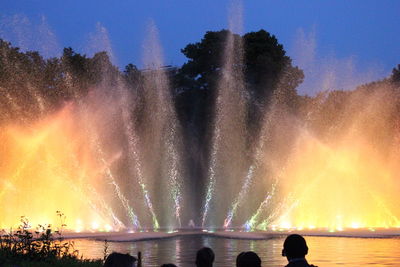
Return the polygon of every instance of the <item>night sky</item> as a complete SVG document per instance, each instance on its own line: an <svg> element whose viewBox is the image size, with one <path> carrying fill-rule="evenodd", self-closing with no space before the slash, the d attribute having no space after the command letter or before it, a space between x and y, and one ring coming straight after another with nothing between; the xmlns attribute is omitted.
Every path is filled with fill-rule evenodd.
<svg viewBox="0 0 400 267"><path fill-rule="evenodd" d="M158 27L166 64L178 66L185 62L185 58L179 50L189 43L199 41L207 30L218 30L228 27L228 11L231 1L225 0L200 0L128 1L86 0L82 1L70 0L1 0L0 5L0 37L23 49L38 50L45 56L59 56L63 47L72 46L77 52L90 54L99 50L107 50L113 52L113 62L122 68L130 62L142 66L142 46L148 24L152 19ZM400 0L360 0L356 1L334 0L304 0L288 1L242 0L244 24L244 32L256 31L262 28L275 35L284 46L290 57L305 71L306 80L298 90L304 94L315 94L318 90L335 89L349 89L358 84L383 78L389 75L393 67L400 63Z"/></svg>

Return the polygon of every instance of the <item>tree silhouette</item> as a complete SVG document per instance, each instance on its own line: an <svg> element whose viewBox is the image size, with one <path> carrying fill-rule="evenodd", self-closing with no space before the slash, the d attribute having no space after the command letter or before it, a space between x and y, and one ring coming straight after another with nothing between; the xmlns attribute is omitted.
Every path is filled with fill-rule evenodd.
<svg viewBox="0 0 400 267"><path fill-rule="evenodd" d="M397 67L393 68L391 78L392 82L396 83L400 83L400 64L398 64Z"/></svg>

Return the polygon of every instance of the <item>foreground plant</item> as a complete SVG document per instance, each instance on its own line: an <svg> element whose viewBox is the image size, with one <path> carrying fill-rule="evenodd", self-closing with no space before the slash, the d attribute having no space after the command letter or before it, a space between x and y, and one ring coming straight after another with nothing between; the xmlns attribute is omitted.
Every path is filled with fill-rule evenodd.
<svg viewBox="0 0 400 267"><path fill-rule="evenodd" d="M60 224L53 233L52 225L38 225L35 231L33 231L28 219L22 215L19 226L14 232L11 228L9 232L2 230L0 234L0 266L15 266L16 263L19 266L91 266L102 266L102 260L84 260L81 256L79 259L79 251L75 249L73 241L65 241L62 235L63 230L66 226L65 221L65 215L57 210L57 215L60 219Z"/></svg>

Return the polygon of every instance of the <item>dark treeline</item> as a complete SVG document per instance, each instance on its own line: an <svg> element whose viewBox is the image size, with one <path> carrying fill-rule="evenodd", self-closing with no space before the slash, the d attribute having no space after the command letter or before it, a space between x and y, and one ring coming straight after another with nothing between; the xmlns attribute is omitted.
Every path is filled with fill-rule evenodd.
<svg viewBox="0 0 400 267"><path fill-rule="evenodd" d="M138 96L144 90L142 81L146 71L140 70L133 64L127 65L123 71L112 65L106 52L100 52L91 57L77 53L71 48L65 48L61 57L45 59L37 52L31 51L23 52L6 41L0 39L0 123L15 122L28 122L57 110L69 101L84 99L90 91L99 86L106 86L111 90L121 83ZM392 93L397 92L400 82L400 65L395 68L391 76L384 80L361 86L352 91L333 91L321 93L314 97L297 95L296 87L304 80L303 71L292 64L283 47L274 36L263 30L242 35L233 34L234 44L243 46L243 60L235 63L244 73L244 87L247 104L247 126L250 134L249 141L257 136L260 123L275 92L279 89L279 101L291 113L309 122L318 121L312 128L323 135L331 128L333 122L338 121L348 110L349 100L360 94L373 94L383 86L393 88ZM227 36L233 33L226 30L216 31L208 31L200 42L186 45L181 51L189 60L180 67L166 67L165 71L169 74L174 105L186 138L191 144L192 149L206 149L212 132L210 130L214 115L217 84L223 67L223 54ZM357 109L356 105L363 105L361 100L349 108ZM136 114L140 115L140 110Z"/></svg>
<svg viewBox="0 0 400 267"><path fill-rule="evenodd" d="M34 51L21 52L18 47L12 47L10 43L0 39L0 109L1 111L0 122L21 122L39 118L42 115L57 110L67 102L76 99L85 97L91 88L105 81L112 83L121 75L117 68L110 63L109 58L105 52L100 52L90 58L75 52L70 48L65 48L61 57L57 58L44 59L38 52ZM107 81L103 78L107 76Z"/></svg>
<svg viewBox="0 0 400 267"><path fill-rule="evenodd" d="M119 71L117 67L112 65L106 52L100 52L91 57L77 53L71 48L64 48L62 57L45 59L36 51L23 52L4 40L0 40L0 85L2 96L0 100L1 120L18 119L14 116L26 119L38 116L40 110L46 113L51 110L55 110L68 101L86 96L91 89L102 83L107 83L111 86L122 80L131 89L137 91L143 77L143 71L139 70L134 64L128 64L123 72ZM215 32L207 32L200 42L188 45L180 51L188 58L187 62L180 67L172 67L164 69L169 73L178 116L184 124L194 123L200 135L204 134L213 101L216 86L223 63L223 52L227 35L232 33L226 30ZM291 59L287 56L283 47L274 36L263 30L252 32L241 36L234 34L235 42L241 39L244 43L244 63L245 80L249 101L260 107L266 104L283 72L289 73L291 78L287 80L287 91L295 95L295 88L302 82L303 74L301 70L291 65Z"/></svg>

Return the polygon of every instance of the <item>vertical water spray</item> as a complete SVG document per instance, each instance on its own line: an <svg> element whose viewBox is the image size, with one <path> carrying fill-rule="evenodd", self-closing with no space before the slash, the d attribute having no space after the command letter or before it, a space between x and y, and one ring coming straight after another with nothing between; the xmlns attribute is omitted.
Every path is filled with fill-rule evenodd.
<svg viewBox="0 0 400 267"><path fill-rule="evenodd" d="M272 190L266 194L266 196L259 206L255 213L253 214L249 220L248 219L244 225L245 228L249 230L254 229L259 220L259 218L262 212L270 205L272 198L275 194L276 186L277 182L275 182L272 187ZM270 217L268 217L267 220L268 222L270 219ZM271 214L270 216L276 216Z"/></svg>
<svg viewBox="0 0 400 267"><path fill-rule="evenodd" d="M209 180L208 184L205 198L205 202L202 219L202 227L204 227L209 211L212 198L214 194L216 179L216 175L215 171L217 164L217 153L219 149L220 131L218 128L215 128L212 142L212 146L211 151L212 151L211 158L210 167L209 165L208 174ZM218 104L220 101L218 96L217 101ZM216 120L216 126L219 122L219 120Z"/></svg>
<svg viewBox="0 0 400 267"><path fill-rule="evenodd" d="M179 154L180 130L172 102L172 98L167 74L168 68L163 66L163 61L162 50L159 44L158 35L158 31L153 21L149 26L149 35L144 45L145 47L144 60L146 68L144 72L144 99L148 114L145 115L146 126L145 135L142 140L151 147L147 154L153 154L158 161L153 162L155 169L159 169L161 177L159 177L161 185L165 184L168 188L168 204L172 200L172 205L163 203L161 208L166 209L165 213L170 214L169 207L173 207L173 213L175 216L175 222L170 221L166 223L169 226L176 225L181 226L182 193L181 188L182 181ZM167 215L165 220L169 221L169 216ZM151 175L157 175L157 173Z"/></svg>
<svg viewBox="0 0 400 267"><path fill-rule="evenodd" d="M111 42L109 36L107 28L102 25L99 21L96 25L96 31L88 35L88 39L87 50L88 54L93 55L98 52L101 51L105 51L113 64L116 64L116 59L114 55Z"/></svg>
<svg viewBox="0 0 400 267"><path fill-rule="evenodd" d="M145 180L143 176L142 165L142 160L140 154L138 143L138 137L136 134L136 130L133 124L133 119L130 112L131 108L128 100L129 98L126 90L121 92L122 116L125 130L125 134L128 139L128 152L132 159L134 166L134 173L136 174L137 180L142 191L145 201L145 203L152 217L153 227L154 229L158 229L160 227L156 216L150 196L149 192L146 186Z"/></svg>
<svg viewBox="0 0 400 267"><path fill-rule="evenodd" d="M228 212L226 219L224 221L224 228L226 228L230 227L233 218L239 206L240 205L247 194L252 182L256 168L256 164L252 164L249 169L247 174L245 177L244 182L242 186L238 195L234 201L229 211Z"/></svg>
<svg viewBox="0 0 400 267"><path fill-rule="evenodd" d="M245 149L245 112L243 66L244 64L243 46L242 39L235 31L241 31L241 10L240 5L236 5L231 8L229 24L230 31L226 31L226 38L224 50L221 60L223 60L219 81L217 87L217 97L215 105L215 109L213 126L214 128L211 145L211 150L210 161L208 169L208 182L203 209L202 226L206 227L206 222L213 204L216 200L215 192L216 188L223 183L224 189L220 188L218 190L224 191L229 194L235 191L234 185L231 185L231 181L241 172L241 166L244 160L240 158Z"/></svg>
<svg viewBox="0 0 400 267"><path fill-rule="evenodd" d="M106 176L114 187L116 193L131 220L131 222L135 228L140 228L140 223L138 219L138 218L134 212L132 207L129 204L129 202L122 192L119 185L113 175L109 167L107 166L109 165L104 158L104 154L98 142L94 136L93 144L94 142L95 148L96 148L101 161L105 169L105 174Z"/></svg>
<svg viewBox="0 0 400 267"><path fill-rule="evenodd" d="M173 122L172 122L170 131L168 136L166 146L167 144L167 155L169 155L168 159L171 165L169 167L169 186L170 188L174 206L174 210L175 218L179 228L181 225L181 211L182 207L181 200L182 202L181 187L181 176L179 162L180 162L179 155L177 151L176 146L178 142L177 137L177 131L176 118L173 118Z"/></svg>
<svg viewBox="0 0 400 267"><path fill-rule="evenodd" d="M231 226L232 220L235 215L237 210L240 206L246 197L248 197L248 192L250 188L253 184L254 177L263 160L265 155L264 152L265 147L265 143L268 142L269 135L269 131L272 126L271 118L271 114L266 114L264 117L264 123L262 123L262 128L260 132L256 146L256 152L255 150L253 161L249 167L239 192L237 196L233 202L231 207L228 212L227 216L224 221L224 227L227 228ZM266 206L273 194L275 190L275 183L273 186L272 194L268 193L264 200L259 209ZM254 224L249 222L245 222L246 227ZM254 215L251 220L249 221L254 221ZM255 213L258 214L259 210ZM276 178L276 183L278 180Z"/></svg>
<svg viewBox="0 0 400 267"><path fill-rule="evenodd" d="M122 192L118 183L114 177L109 166L109 164L106 159L98 137L94 128L91 124L88 116L90 111L87 110L83 103L81 103L82 112L82 116L86 124L86 131L90 139L91 145L95 153L98 157L103 166L105 175L109 181L113 186L116 194L127 213L132 223L135 228L140 228L140 223L138 218L130 205L128 200Z"/></svg>
<svg viewBox="0 0 400 267"><path fill-rule="evenodd" d="M276 126L275 124L283 118L282 114L287 112L282 104L283 100L282 98L284 87L284 83L287 78L284 70L276 86L276 88L272 96L272 100L262 117L261 129L256 139L254 156L245 176L239 192L230 209L224 222L224 227L226 228L230 226L237 210L246 198L251 187L254 183L254 179L260 167L266 166L269 170L274 169L274 159L271 157L266 160L267 155L266 150L267 149L266 145L270 145L273 141L271 136ZM276 188L279 182L283 172L280 170L278 175L273 180L270 191L266 195L256 212L245 224L246 228L253 227L261 211L266 208L271 201L271 199L275 194Z"/></svg>
<svg viewBox="0 0 400 267"><path fill-rule="evenodd" d="M112 95L117 103L112 102L119 107L121 111L123 129L128 143L127 150L129 162L129 172L128 177L132 180L132 184L138 183L139 187L143 194L145 202L153 219L153 228L155 229L159 228L159 226L146 185L143 178L140 154L138 144L138 137L133 123L135 118L132 117L132 111L135 110L135 103L132 98L132 94L128 91L120 77L119 76L113 85L107 83L110 78L106 68L102 75L102 81L103 87L107 87L111 86L115 87L115 93ZM96 26L96 31L88 36L89 41L87 46L90 53L94 54L98 51L106 51L111 62L115 63L115 59L113 54L111 42L106 28L99 23ZM132 221L134 227L137 228L141 227L138 217L133 211L133 209L128 200L123 194L119 186L117 181L113 176L110 169L106 167L105 171L107 176L111 178L111 182L116 189L117 194ZM129 192L134 194L134 187L129 187ZM102 69L107 66L100 66ZM134 166L132 171L132 165Z"/></svg>
<svg viewBox="0 0 400 267"><path fill-rule="evenodd" d="M7 40L18 46L21 50L28 51L39 51L45 58L49 58L59 56L61 48L54 33L49 25L45 16L40 16L39 21L35 19L31 20L28 16L20 14L13 15L0 15L0 39Z"/></svg>

